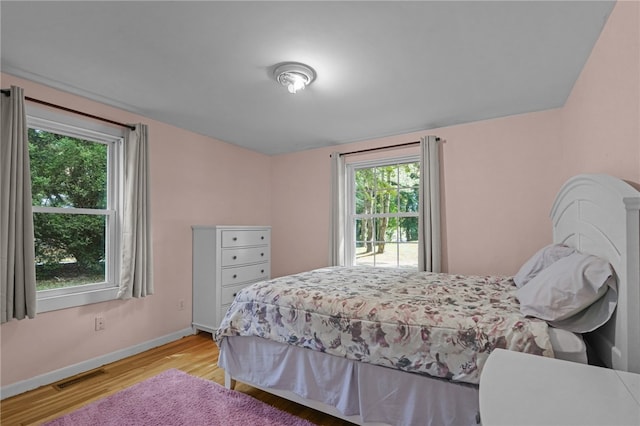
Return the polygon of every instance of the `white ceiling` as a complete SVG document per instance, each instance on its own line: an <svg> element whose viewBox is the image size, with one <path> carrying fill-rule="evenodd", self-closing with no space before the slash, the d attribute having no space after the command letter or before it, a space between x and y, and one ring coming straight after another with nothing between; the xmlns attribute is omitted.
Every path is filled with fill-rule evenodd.
<svg viewBox="0 0 640 426"><path fill-rule="evenodd" d="M22 2L1 1L1 71L71 92L214 138L271 155L558 107L563 106L613 6L613 1L482 1L290 2L148 1ZM292 96L270 76L274 65L284 61L304 62L316 70L318 79L303 92Z"/></svg>

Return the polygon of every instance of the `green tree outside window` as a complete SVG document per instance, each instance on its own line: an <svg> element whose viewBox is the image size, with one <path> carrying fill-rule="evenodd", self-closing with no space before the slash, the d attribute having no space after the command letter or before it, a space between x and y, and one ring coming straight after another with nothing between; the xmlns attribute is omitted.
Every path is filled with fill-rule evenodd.
<svg viewBox="0 0 640 426"><path fill-rule="evenodd" d="M101 214L82 214L72 213L72 209L90 209L103 210L107 208L108 150L107 145L41 130L30 128L28 132L33 206L56 209L34 212L34 225L36 253L36 273L38 290L105 281L106 227L106 217Z"/></svg>

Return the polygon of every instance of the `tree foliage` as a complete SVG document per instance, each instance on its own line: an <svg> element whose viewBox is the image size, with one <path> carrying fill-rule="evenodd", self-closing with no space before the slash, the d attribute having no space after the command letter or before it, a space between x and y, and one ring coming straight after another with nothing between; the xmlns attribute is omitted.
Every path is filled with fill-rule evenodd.
<svg viewBox="0 0 640 426"><path fill-rule="evenodd" d="M35 129L29 129L29 148L33 206L103 209L107 207L107 145ZM80 272L98 272L103 269L102 263L105 255L105 217L100 215L45 213L34 213L34 228L36 243L36 261L54 268L64 259L74 258Z"/></svg>

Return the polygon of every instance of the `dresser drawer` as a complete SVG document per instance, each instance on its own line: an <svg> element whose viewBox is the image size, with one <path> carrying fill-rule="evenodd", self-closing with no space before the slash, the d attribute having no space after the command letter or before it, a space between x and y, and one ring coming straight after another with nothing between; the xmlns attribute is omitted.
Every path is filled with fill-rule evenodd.
<svg viewBox="0 0 640 426"><path fill-rule="evenodd" d="M269 245L270 234L268 229L263 230L228 230L222 231L222 247L235 247L259 245Z"/></svg>
<svg viewBox="0 0 640 426"><path fill-rule="evenodd" d="M232 303L237 293L247 286L252 283L243 283L243 284L225 287L222 287L221 292L221 304L227 306ZM223 314L227 311L225 308Z"/></svg>
<svg viewBox="0 0 640 426"><path fill-rule="evenodd" d="M269 260L269 246L264 247L254 247L248 248L228 249L222 250L222 267L237 265L240 265L252 263L264 262Z"/></svg>
<svg viewBox="0 0 640 426"><path fill-rule="evenodd" d="M222 285L225 286L233 285L245 282L263 279L267 279L270 274L269 263L262 263L260 264L250 265L241 267L227 268L222 269Z"/></svg>

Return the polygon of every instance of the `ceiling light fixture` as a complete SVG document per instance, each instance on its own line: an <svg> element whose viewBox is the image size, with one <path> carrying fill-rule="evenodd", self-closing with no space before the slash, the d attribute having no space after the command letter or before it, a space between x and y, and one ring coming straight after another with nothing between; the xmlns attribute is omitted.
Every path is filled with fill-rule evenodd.
<svg viewBox="0 0 640 426"><path fill-rule="evenodd" d="M295 94L299 90L303 89L317 78L315 71L310 67L304 64L293 62L287 62L278 65L274 70L274 78L282 85L286 87L291 94Z"/></svg>

